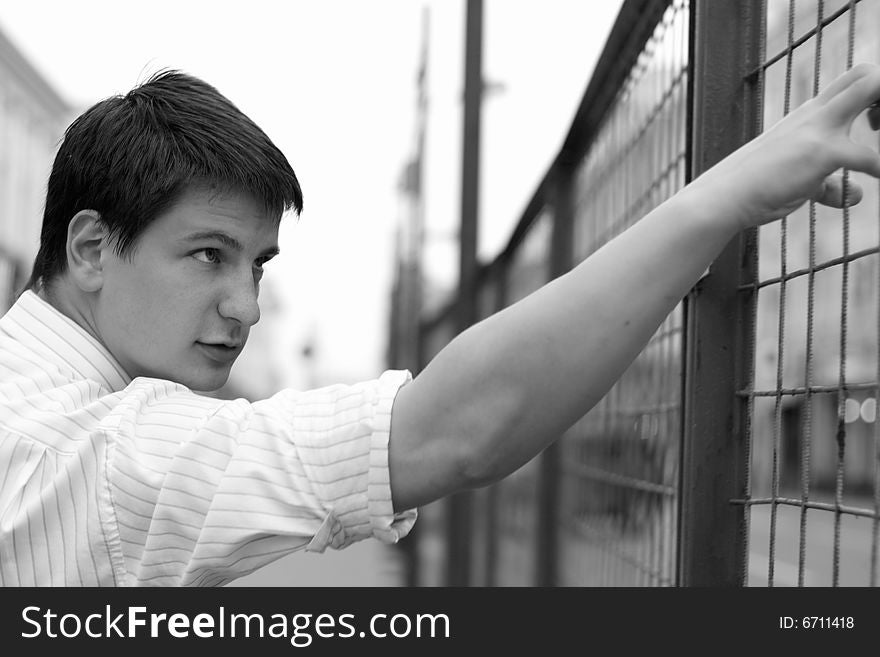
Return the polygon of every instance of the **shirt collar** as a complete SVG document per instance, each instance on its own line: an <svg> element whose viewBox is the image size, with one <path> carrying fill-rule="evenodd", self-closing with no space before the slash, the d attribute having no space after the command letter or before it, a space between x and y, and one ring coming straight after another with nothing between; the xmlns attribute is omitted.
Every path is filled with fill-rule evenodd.
<svg viewBox="0 0 880 657"><path fill-rule="evenodd" d="M23 293L2 319L3 328L22 345L47 359L75 372L84 378L94 380L105 386L112 392L122 390L130 383L131 378L111 354L108 349L78 324L45 301L29 289Z"/></svg>

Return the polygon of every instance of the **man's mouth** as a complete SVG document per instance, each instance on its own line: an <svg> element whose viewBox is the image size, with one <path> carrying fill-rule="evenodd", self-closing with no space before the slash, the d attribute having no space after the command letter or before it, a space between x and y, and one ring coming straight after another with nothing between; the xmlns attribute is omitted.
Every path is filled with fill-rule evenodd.
<svg viewBox="0 0 880 657"><path fill-rule="evenodd" d="M237 343L233 342L227 343L222 342L218 343L209 343L196 341L196 344L204 354L208 356L210 359L223 364L233 361L240 353L243 347L243 343Z"/></svg>

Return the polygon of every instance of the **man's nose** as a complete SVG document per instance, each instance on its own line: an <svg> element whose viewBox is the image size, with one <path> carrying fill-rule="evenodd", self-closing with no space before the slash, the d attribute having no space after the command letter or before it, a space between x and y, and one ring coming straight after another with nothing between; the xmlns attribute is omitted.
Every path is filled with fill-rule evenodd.
<svg viewBox="0 0 880 657"><path fill-rule="evenodd" d="M237 276L235 281L231 283L218 307L221 316L235 320L246 327L252 326L260 320L260 309L258 303L258 286L252 272L248 272L248 276Z"/></svg>

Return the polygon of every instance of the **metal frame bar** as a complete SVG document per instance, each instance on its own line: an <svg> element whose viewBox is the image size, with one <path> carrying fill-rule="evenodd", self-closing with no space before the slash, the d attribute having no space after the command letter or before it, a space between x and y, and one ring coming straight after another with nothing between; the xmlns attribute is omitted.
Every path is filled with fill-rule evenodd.
<svg viewBox="0 0 880 657"><path fill-rule="evenodd" d="M748 474L748 438L744 426L746 406L735 393L752 374L753 344L751 318L755 294L738 294L739 285L756 277L756 230L739 235L727 246L686 300L686 352L678 548L678 586L742 586L747 563L747 531L744 509L730 501L745 496ZM692 140L690 150L691 173L695 178L755 134L756 88L744 80L759 60L761 8L757 0L733 3L693 0L691 27Z"/></svg>

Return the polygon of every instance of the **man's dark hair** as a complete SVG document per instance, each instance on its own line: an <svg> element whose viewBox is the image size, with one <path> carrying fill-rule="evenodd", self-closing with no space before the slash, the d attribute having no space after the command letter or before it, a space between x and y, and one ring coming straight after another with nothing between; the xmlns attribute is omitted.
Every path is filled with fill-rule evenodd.
<svg viewBox="0 0 880 657"><path fill-rule="evenodd" d="M141 232L164 211L170 208L189 186L198 185L229 192L249 194L262 204L267 215L278 220L288 210L302 211L301 187L289 162L265 133L214 87L197 78L177 71L160 71L124 96L113 96L92 106L68 127L55 158L48 183L40 246L27 288L45 285L66 270L66 244L68 224L78 211L95 210L109 230L119 256L130 254Z"/></svg>

